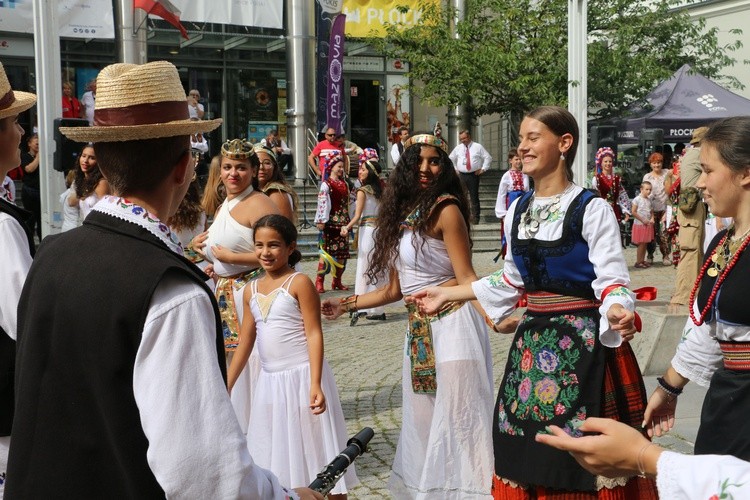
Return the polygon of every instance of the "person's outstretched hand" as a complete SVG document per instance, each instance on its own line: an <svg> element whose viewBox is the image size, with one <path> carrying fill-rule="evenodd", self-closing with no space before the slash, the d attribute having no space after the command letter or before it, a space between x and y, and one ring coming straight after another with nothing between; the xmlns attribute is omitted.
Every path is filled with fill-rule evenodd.
<svg viewBox="0 0 750 500"><path fill-rule="evenodd" d="M449 301L447 297L445 288L441 287L427 287L411 295L411 298L422 314L434 314Z"/></svg>
<svg viewBox="0 0 750 500"><path fill-rule="evenodd" d="M326 299L321 302L321 315L328 320L334 320L341 316L344 312L341 306L341 298L333 298L331 299Z"/></svg>
<svg viewBox="0 0 750 500"><path fill-rule="evenodd" d="M620 304L614 304L607 310L607 318L612 329L616 331L621 335L623 342L627 342L633 339L636 332L636 329L634 324L635 314L624 307Z"/></svg>
<svg viewBox="0 0 750 500"><path fill-rule="evenodd" d="M643 427L647 430L649 437L661 437L674 427L677 397L669 394L657 387L652 394L645 409Z"/></svg>

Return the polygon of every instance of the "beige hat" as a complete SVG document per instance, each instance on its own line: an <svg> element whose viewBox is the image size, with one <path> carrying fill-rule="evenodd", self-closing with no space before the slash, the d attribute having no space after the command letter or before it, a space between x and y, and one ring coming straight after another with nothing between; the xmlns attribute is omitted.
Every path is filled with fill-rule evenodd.
<svg viewBox="0 0 750 500"><path fill-rule="evenodd" d="M2 63L0 63L0 119L15 115L27 110L33 106L36 102L36 96L31 93L19 91L14 91L11 86Z"/></svg>
<svg viewBox="0 0 750 500"><path fill-rule="evenodd" d="M160 138L187 135L214 130L222 123L222 119L191 121L189 115L185 94L176 67L167 61L157 61L140 65L120 63L105 67L98 75L93 127L60 127L60 131L70 139L80 142L112 142Z"/></svg>
<svg viewBox="0 0 750 500"><path fill-rule="evenodd" d="M691 140L690 139L690 144L695 144L700 143L703 138L703 137L708 130L708 127L703 126L705 127L699 127L695 129L694 129Z"/></svg>

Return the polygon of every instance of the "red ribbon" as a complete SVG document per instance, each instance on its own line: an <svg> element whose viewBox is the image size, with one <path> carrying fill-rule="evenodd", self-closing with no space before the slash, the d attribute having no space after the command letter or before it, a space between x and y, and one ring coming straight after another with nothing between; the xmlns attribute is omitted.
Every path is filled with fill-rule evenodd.
<svg viewBox="0 0 750 500"><path fill-rule="evenodd" d="M136 104L131 106L116 108L95 109L94 118L94 126L122 126L149 125L159 123L165 123L173 121L188 120L189 116L187 105L185 101L161 101L163 102Z"/></svg>
<svg viewBox="0 0 750 500"><path fill-rule="evenodd" d="M657 287L642 287L632 291L634 294L637 300L648 301L656 300L657 296ZM621 287L628 288L621 284L615 284L607 287L602 293L601 300L604 301L607 295L614 290ZM634 311L634 326L637 332L642 332L642 320L638 313Z"/></svg>
<svg viewBox="0 0 750 500"><path fill-rule="evenodd" d="M7 108L14 103L16 99L15 98L13 90L11 88L6 94L1 97L0 98L0 109L4 109Z"/></svg>
<svg viewBox="0 0 750 500"><path fill-rule="evenodd" d="M633 290L637 300L646 301L652 301L656 300L657 296L657 287L643 287Z"/></svg>

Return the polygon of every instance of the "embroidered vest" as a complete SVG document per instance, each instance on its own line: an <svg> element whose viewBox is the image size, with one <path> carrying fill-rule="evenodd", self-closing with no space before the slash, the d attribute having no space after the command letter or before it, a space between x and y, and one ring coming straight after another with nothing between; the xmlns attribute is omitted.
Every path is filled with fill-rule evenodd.
<svg viewBox="0 0 750 500"><path fill-rule="evenodd" d="M14 402L14 371L16 352L16 344L4 329L0 327L0 436L9 436L11 432L11 426L13 418ZM25 221L31 217L31 213L1 199L0 200L0 211L13 217L23 228L28 240L30 256L33 256L35 252L33 236ZM4 239L8 235L0 235Z"/></svg>
<svg viewBox="0 0 750 500"><path fill-rule="evenodd" d="M205 274L183 257L169 250L162 241L135 224L95 211L88 216L82 227L45 239L31 268L21 300L19 311L17 371L19 389L13 433L13 449L9 455L6 498L165 498L149 466L146 455L148 444L133 393L133 370L153 292L167 275L187 278L203 289L214 305L217 362L224 377L226 373L221 328L214 299L204 282ZM190 331L180 331L169 335L195 335Z"/></svg>
<svg viewBox="0 0 750 500"><path fill-rule="evenodd" d="M518 238L518 228L521 217L531 202L533 192L526 192L517 203L513 221L512 234L512 252L514 262L518 268L527 291L544 291L592 299L596 298L591 285L596 276L593 265L588 258L589 246L582 236L583 218L587 204L597 196L588 190L583 190L570 204L564 217L562 237L553 241L543 241L535 239L522 240Z"/></svg>

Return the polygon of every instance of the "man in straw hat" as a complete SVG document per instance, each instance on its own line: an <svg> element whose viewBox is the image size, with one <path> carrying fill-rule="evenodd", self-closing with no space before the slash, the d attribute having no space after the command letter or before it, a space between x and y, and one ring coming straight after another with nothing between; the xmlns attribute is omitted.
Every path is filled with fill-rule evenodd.
<svg viewBox="0 0 750 500"><path fill-rule="evenodd" d="M30 266L34 248L34 243L32 233L25 223L31 214L6 201L4 188L0 185L0 282L3 288L0 294L0 498L2 498L14 408L13 381L16 348L15 343L17 330L16 313L23 285ZM30 108L36 103L36 98L33 94L12 90L3 66L0 63L0 180L6 177L8 171L20 166L20 142L24 131L17 122L18 114Z"/></svg>
<svg viewBox="0 0 750 500"><path fill-rule="evenodd" d="M703 261L703 243L706 214L706 208L696 187L696 183L702 172L700 162L700 143L708 127L699 127L694 130L690 143L692 147L686 150L680 164L680 185L681 199L695 201L691 204L680 203L678 207L677 218L679 225L678 240L680 247L680 260L678 265L675 286L675 291L670 301L671 304L683 306L689 304L689 296ZM689 199L688 194L692 191L693 196Z"/></svg>
<svg viewBox="0 0 750 500"><path fill-rule="evenodd" d="M94 141L100 168L116 195L104 197L79 228L45 239L30 270L19 311L16 412L8 468L6 498L102 498L113 494L133 498L284 498L297 495L279 485L277 477L253 464L226 390L222 333L216 305L202 272L183 257L179 242L164 222L176 211L194 175L194 162L190 153L190 134L214 130L222 120L190 121L185 103L185 95L175 66L161 61L142 65L116 64L104 68L98 77L93 127L61 128L61 132L75 141ZM305 498L322 498L305 488L298 491Z"/></svg>

